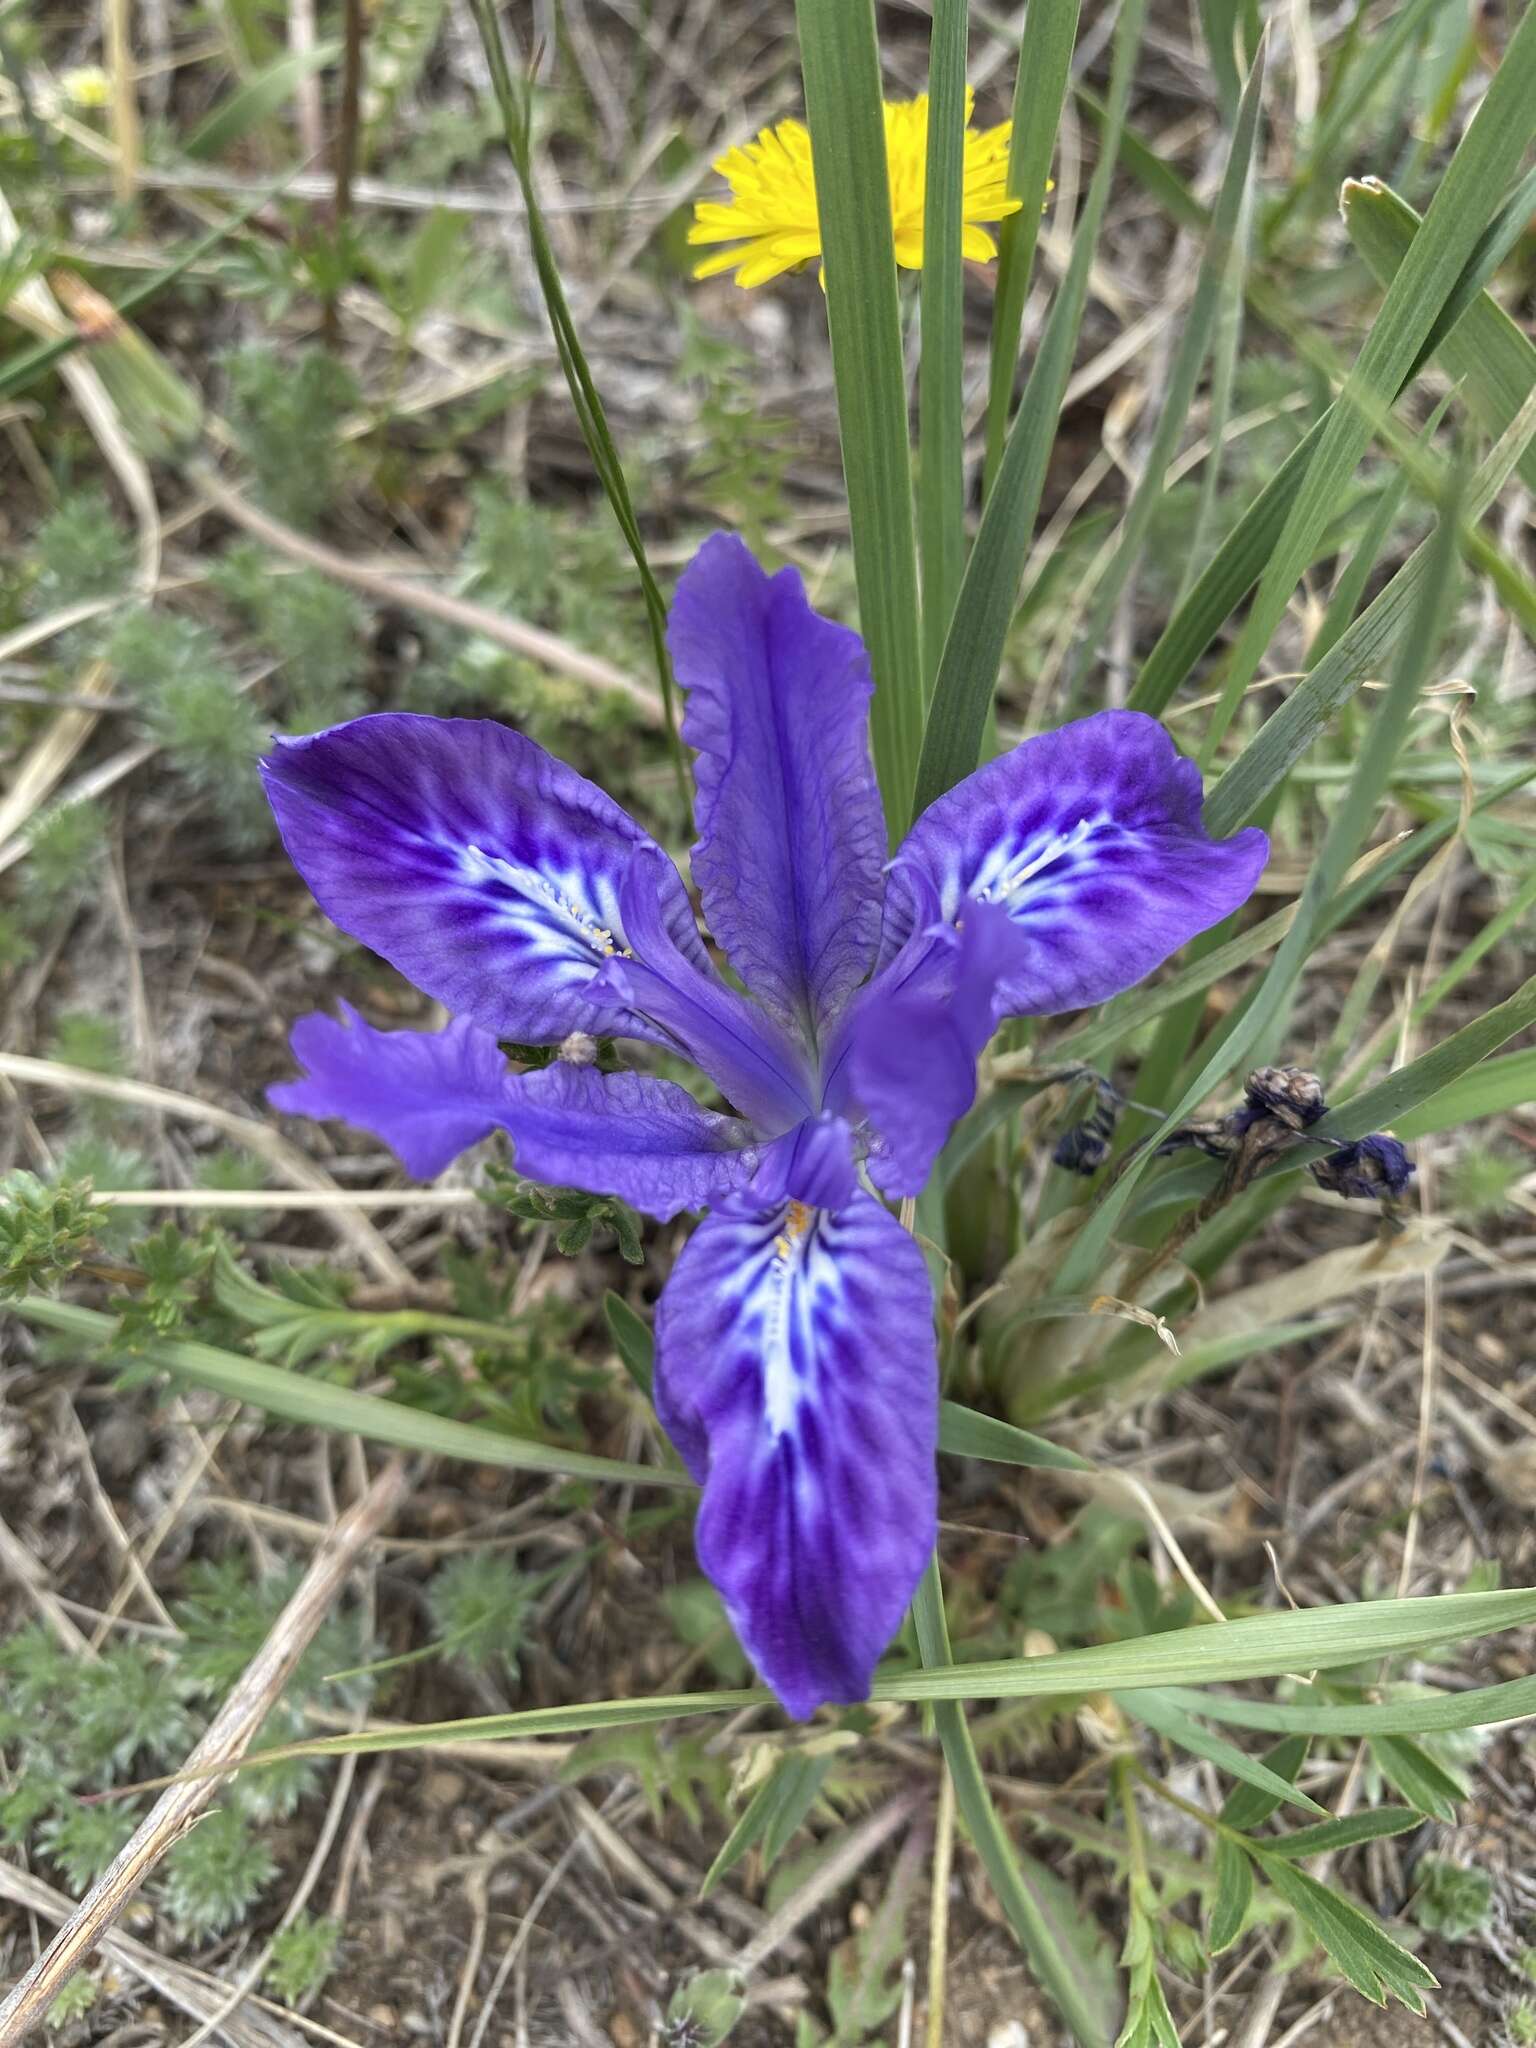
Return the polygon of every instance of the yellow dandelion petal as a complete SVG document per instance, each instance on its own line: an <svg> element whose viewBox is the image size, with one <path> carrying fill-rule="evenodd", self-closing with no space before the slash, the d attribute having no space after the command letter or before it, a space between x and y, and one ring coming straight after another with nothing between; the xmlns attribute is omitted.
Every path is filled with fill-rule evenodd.
<svg viewBox="0 0 1536 2048"><path fill-rule="evenodd" d="M712 166L730 188L729 200L697 201L687 240L694 246L731 243L696 264L693 275L702 279L734 270L737 284L748 289L815 261L822 254L809 133L803 122L787 118L719 156ZM929 101L925 94L913 100L884 102L883 112L896 262L903 268L920 270L923 258ZM969 260L992 261L996 242L983 229L1017 211L1021 202L1005 191L1011 122L976 132L969 127L974 96L967 87L962 208L962 254Z"/></svg>

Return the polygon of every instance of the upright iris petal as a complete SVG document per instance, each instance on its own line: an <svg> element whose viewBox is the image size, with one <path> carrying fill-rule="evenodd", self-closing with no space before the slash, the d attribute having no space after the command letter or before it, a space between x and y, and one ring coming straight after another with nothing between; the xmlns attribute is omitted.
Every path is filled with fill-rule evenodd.
<svg viewBox="0 0 1536 2048"><path fill-rule="evenodd" d="M859 636L814 612L793 567L768 577L738 538L721 534L707 541L679 582L667 635L678 680L688 697L682 737L698 751L696 816L700 835L690 863L711 931L754 996L779 1019L815 1042L871 968L879 935L880 879L886 848L883 814L868 746L869 662Z"/></svg>
<svg viewBox="0 0 1536 2048"><path fill-rule="evenodd" d="M1211 841L1201 822L1202 786L1196 765L1181 757L1161 724L1144 714L1107 710L1024 742L939 798L918 820L892 862L881 943L881 968L888 967L917 931L931 888L946 923L958 919L970 901L998 904L1029 944L999 989L999 1014L1045 1015L1099 1003L1143 979L1188 940L1240 906L1250 895L1268 855L1265 833L1251 827L1224 841Z"/></svg>
<svg viewBox="0 0 1536 2048"><path fill-rule="evenodd" d="M648 1037L660 1035L611 1001L593 1000L592 987L605 964L629 946L619 904L623 881L638 851L654 851L660 920L675 946L699 968L708 964L680 876L646 833L605 793L516 732L494 722L379 713L277 747L262 770L287 851L334 922L384 956L421 989L490 1031L525 1043L557 1042L573 1031Z"/></svg>
<svg viewBox="0 0 1536 2048"><path fill-rule="evenodd" d="M919 1195L951 1128L975 1100L977 1059L997 1028L1001 990L1017 967L1027 943L1001 908L992 904L972 903L957 928L941 928L919 971L905 982L893 974L890 985L872 984L850 1019L847 1088L881 1139L870 1170L887 1194Z"/></svg>
<svg viewBox="0 0 1536 2048"><path fill-rule="evenodd" d="M898 1626L933 1545L936 1510L937 1370L930 1287L924 1258L913 1238L870 1196L856 1192L840 1210L817 1209L795 1201L761 1208L746 1194L708 1216L681 1253L657 1310L657 1414L705 1492L695 1535L699 1560L721 1594L742 1643L792 1715L803 1718L824 1702L865 1698L875 1662Z"/></svg>

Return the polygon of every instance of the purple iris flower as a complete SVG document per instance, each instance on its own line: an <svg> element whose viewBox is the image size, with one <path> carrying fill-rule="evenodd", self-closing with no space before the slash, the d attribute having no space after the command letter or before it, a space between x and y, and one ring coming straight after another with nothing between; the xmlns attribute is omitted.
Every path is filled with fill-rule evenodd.
<svg viewBox="0 0 1536 2048"><path fill-rule="evenodd" d="M376 1032L353 1011L303 1018L292 1037L305 1077L270 1091L277 1108L366 1127L425 1178L497 1127L510 1134L523 1176L621 1198L658 1219L705 1208L658 1305L655 1391L658 1416L703 1490L695 1543L746 1649L792 1716L863 1697L934 1545L937 1369L931 1290L923 1252L878 1196L914 1196L974 1090L977 1058L1002 1017L1077 1009L1120 993L1250 896L1268 853L1258 829L1213 843L1202 828L1200 776L1151 717L1108 710L1016 746L932 804L891 859L866 737L871 674L860 637L813 611L793 568L768 577L737 538L707 540L678 586L669 635L698 782L692 873L713 938L747 993L714 967L674 863L609 796L512 730L493 722L383 713L279 745L263 770L286 847L325 912L455 1014L442 1033ZM574 1033L645 1040L692 1060L731 1108L707 1110L676 1082L564 1060L512 1073L496 1041L560 1044Z"/></svg>

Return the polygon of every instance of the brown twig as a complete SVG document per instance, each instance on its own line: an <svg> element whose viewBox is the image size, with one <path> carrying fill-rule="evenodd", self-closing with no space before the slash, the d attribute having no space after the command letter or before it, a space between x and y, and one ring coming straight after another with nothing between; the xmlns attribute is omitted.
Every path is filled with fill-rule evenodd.
<svg viewBox="0 0 1536 2048"><path fill-rule="evenodd" d="M234 1764L243 1756L332 1606L364 1547L391 1519L408 1492L404 1463L393 1459L336 1527L188 1761L189 1765ZM119 1918L147 1876L196 1821L221 1780L215 1775L173 1783L160 1797L113 1863L88 1893L42 1957L23 1976L0 2007L0 2048L13 2048L41 2018L61 1988Z"/></svg>
<svg viewBox="0 0 1536 2048"><path fill-rule="evenodd" d="M354 562L346 556L291 529L249 503L209 467L197 462L187 472L201 494L228 518L274 550L372 598L376 602L419 612L480 636L577 681L626 696L649 725L661 725L661 702L655 693L631 675L544 630L414 580L426 572L422 566L406 559L383 570Z"/></svg>
<svg viewBox="0 0 1536 2048"><path fill-rule="evenodd" d="M188 1118L221 1130L271 1164L291 1182L328 1195L338 1192L329 1174L263 1122L163 1087L24 1055L0 1052L0 1079L58 1089L67 1094L128 1103L140 1108ZM332 1220L339 1234L347 1237L380 1280L407 1290L415 1285L411 1272L360 1209L344 1205L335 1209ZM260 1208L259 1192L247 1206Z"/></svg>

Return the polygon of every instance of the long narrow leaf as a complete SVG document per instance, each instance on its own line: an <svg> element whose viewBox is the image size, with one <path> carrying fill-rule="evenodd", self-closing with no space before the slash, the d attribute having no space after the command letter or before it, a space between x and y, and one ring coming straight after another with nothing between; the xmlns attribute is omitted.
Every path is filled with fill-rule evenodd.
<svg viewBox="0 0 1536 2048"><path fill-rule="evenodd" d="M1445 594L1455 559L1457 511L1453 502L1430 539L1425 577L1416 597L1412 629L1404 636L1394 668L1343 798L1337 804L1293 921L1262 984L1168 1111L1151 1144L1130 1162L1087 1220L1063 1262L1057 1287L1068 1294L1089 1285L1111 1242L1114 1227L1157 1146L1258 1043L1264 1032L1284 1014L1328 905L1338 891L1386 789L1422 683L1438 642Z"/></svg>
<svg viewBox="0 0 1536 2048"><path fill-rule="evenodd" d="M470 0L502 122L504 140L519 186L534 267L575 414L594 467L634 563L641 587L678 789L686 810L690 786L677 727L674 683L666 638L666 605L655 578L616 445L569 308L554 250L547 232L533 174L531 85L513 81L494 0Z"/></svg>
<svg viewBox="0 0 1536 2048"><path fill-rule="evenodd" d="M619 1461L523 1439L341 1387L194 1341L165 1338L141 1355L152 1366L288 1421L483 1465L560 1474L609 1482L692 1490L692 1481L680 1470ZM82 1340L90 1353L109 1346L117 1326L112 1316L69 1303L28 1296L13 1307L26 1320Z"/></svg>
<svg viewBox="0 0 1536 2048"><path fill-rule="evenodd" d="M1123 0L1116 32L1107 129L1074 239L1068 269L1050 313L1037 357L980 523L944 649L924 735L915 806L921 811L976 767L1042 491L1086 301L1090 269L1112 181L1118 136L1123 123L1147 0Z"/></svg>
<svg viewBox="0 0 1536 2048"><path fill-rule="evenodd" d="M1099 1977L1083 1968L1079 1947L1053 1925L1047 1901L1028 1882L1030 1862L1008 1836L987 1787L964 1714L951 1695L935 1694L934 1718L961 1817L984 1866L996 1898L1027 1956L1034 1973L1083 2048L1110 2048L1118 2023L1118 2000L1112 2001ZM953 1666L936 1557L922 1579L912 1606L921 1653L931 1676L960 1675Z"/></svg>
<svg viewBox="0 0 1536 2048"><path fill-rule="evenodd" d="M1174 1685L1162 1689L1163 1695L1186 1710L1229 1724L1257 1730L1346 1738L1437 1733L1492 1726L1536 1715L1536 1675L1466 1692L1392 1698L1369 1704L1308 1705L1239 1699L1223 1694Z"/></svg>
<svg viewBox="0 0 1536 2048"><path fill-rule="evenodd" d="M968 1456L1030 1468L1093 1471L1092 1462L1012 1424L947 1400L940 1403L939 1448L949 1454Z"/></svg>
<svg viewBox="0 0 1536 2048"><path fill-rule="evenodd" d="M966 94L967 0L935 0L930 49L930 92L925 188L921 315L918 504L922 578L922 621L925 688L935 676L964 565L964 396L962 231Z"/></svg>
<svg viewBox="0 0 1536 2048"><path fill-rule="evenodd" d="M893 838L904 830L909 816L924 715L920 631L905 385L873 0L796 0L821 239L835 385L862 630L869 648L876 685L871 728L875 762Z"/></svg>
<svg viewBox="0 0 1536 2048"><path fill-rule="evenodd" d="M1326 1809L1286 1778L1202 1726L1198 1719L1155 1689L1143 1691L1125 1691L1115 1696L1127 1713L1190 1754L1212 1763L1217 1769L1281 1802L1293 1803L1312 1813L1326 1813Z"/></svg>
<svg viewBox="0 0 1536 2048"><path fill-rule="evenodd" d="M1536 1027L1536 978L1533 974L1515 993L1426 1053L1333 1110L1316 1128L1319 1135L1344 1141L1392 1126L1398 1119L1434 1099L1518 1033Z"/></svg>
<svg viewBox="0 0 1536 2048"><path fill-rule="evenodd" d="M1222 702L1213 715L1211 731L1217 739L1249 684L1349 480L1372 437L1377 416L1392 403L1497 204L1497 196L1517 168L1536 127L1536 11L1527 11L1518 23L1486 95L1443 176L1422 228L1397 271L1338 403L1329 414L1317 448L1264 573L1230 661Z"/></svg>
<svg viewBox="0 0 1536 2048"><path fill-rule="evenodd" d="M1373 1707L1310 1708L1252 1703L1191 1690L1191 1685L1353 1665L1380 1655L1411 1654L1452 1641L1525 1625L1536 1617L1536 1589L1382 1601L1291 1611L1159 1633L1140 1640L993 1664L946 1665L875 1682L873 1698L919 1702L1057 1696L1154 1685L1172 1701L1237 1725L1313 1729L1325 1734L1366 1735L1392 1729L1416 1732L1489 1724L1536 1713L1536 1679L1521 1680L1483 1692ZM323 1756L426 1748L449 1742L517 1739L731 1712L769 1702L762 1688L660 1697L649 1701L610 1700L322 1738L248 1759L243 1769L297 1755ZM1016 1855L987 1798L990 1824L976 1807L984 1837L996 1830L993 1853ZM922 1587L914 1610L931 1643L942 1642L942 1613L924 1615ZM1269 1797L1243 1785L1233 1800Z"/></svg>
<svg viewBox="0 0 1536 2048"><path fill-rule="evenodd" d="M1536 1048L1496 1058L1483 1058L1465 1074L1409 1110L1397 1112L1392 1129L1406 1142L1536 1101Z"/></svg>
<svg viewBox="0 0 1536 2048"><path fill-rule="evenodd" d="M1245 512L1180 605L1148 657L1130 700L1132 707L1156 713L1164 708L1257 580L1274 549L1299 487L1321 440L1327 416L1317 422ZM1536 378L1525 359L1536 360L1536 348L1518 331L1484 286L1509 246L1519 207L1508 202L1473 251L1405 379L1407 383L1454 332L1463 333L1466 386L1475 393L1479 417L1496 433L1506 430ZM1363 254L1389 278L1395 274L1412 239L1393 230L1389 243L1385 232ZM1345 189L1346 210L1359 201L1353 195L1376 188L1352 182ZM1134 168L1137 161L1135 138L1123 137L1125 160ZM1536 469L1536 453L1527 451L1520 461ZM1382 218L1389 227L1401 217L1391 209ZM1175 217L1188 224L1188 216L1175 206Z"/></svg>
<svg viewBox="0 0 1536 2048"><path fill-rule="evenodd" d="M1023 323L1057 132L1065 96L1082 0L1034 0L1026 12L1015 79L1007 190L1021 201L1020 209L1001 223L991 342L984 479L986 493L990 493L1007 433Z"/></svg>
<svg viewBox="0 0 1536 2048"><path fill-rule="evenodd" d="M1044 1697L1155 1686L1179 1686L1351 1666L1381 1656L1412 1653L1459 1638L1520 1626L1536 1617L1536 1588L1507 1591L1380 1600L1281 1612L1160 1632L1130 1641L1062 1651L1047 1656L935 1668L875 1681L872 1697L930 1701Z"/></svg>
<svg viewBox="0 0 1536 2048"><path fill-rule="evenodd" d="M1491 295L1483 291L1467 314L1439 339L1435 351L1463 392L1471 412L1490 433L1502 434L1536 381L1536 347ZM1354 244L1381 283L1391 281L1422 226L1419 215L1389 187L1370 179L1345 183L1341 198L1342 218ZM1528 487L1536 488L1536 448L1527 448L1516 467ZM1536 205L1536 187L1530 179L1522 184L1526 217Z"/></svg>
<svg viewBox="0 0 1536 2048"><path fill-rule="evenodd" d="M1100 583L1082 629L1081 646L1092 656L1138 559L1163 494L1166 472L1180 439L1203 365L1210 348L1222 286L1236 243L1253 166L1263 91L1266 48L1262 40L1244 90L1191 301L1183 316L1155 426L1140 474L1126 509L1118 546Z"/></svg>
<svg viewBox="0 0 1536 2048"><path fill-rule="evenodd" d="M1265 723L1208 796L1204 816L1213 836L1224 836L1251 817L1323 731L1334 714L1368 675L1377 674L1409 619L1430 561L1430 542L1424 542L1319 663ZM1536 385L1534 381L1518 414L1466 489L1465 514L1472 519L1481 517L1506 482L1520 454L1536 434Z"/></svg>

